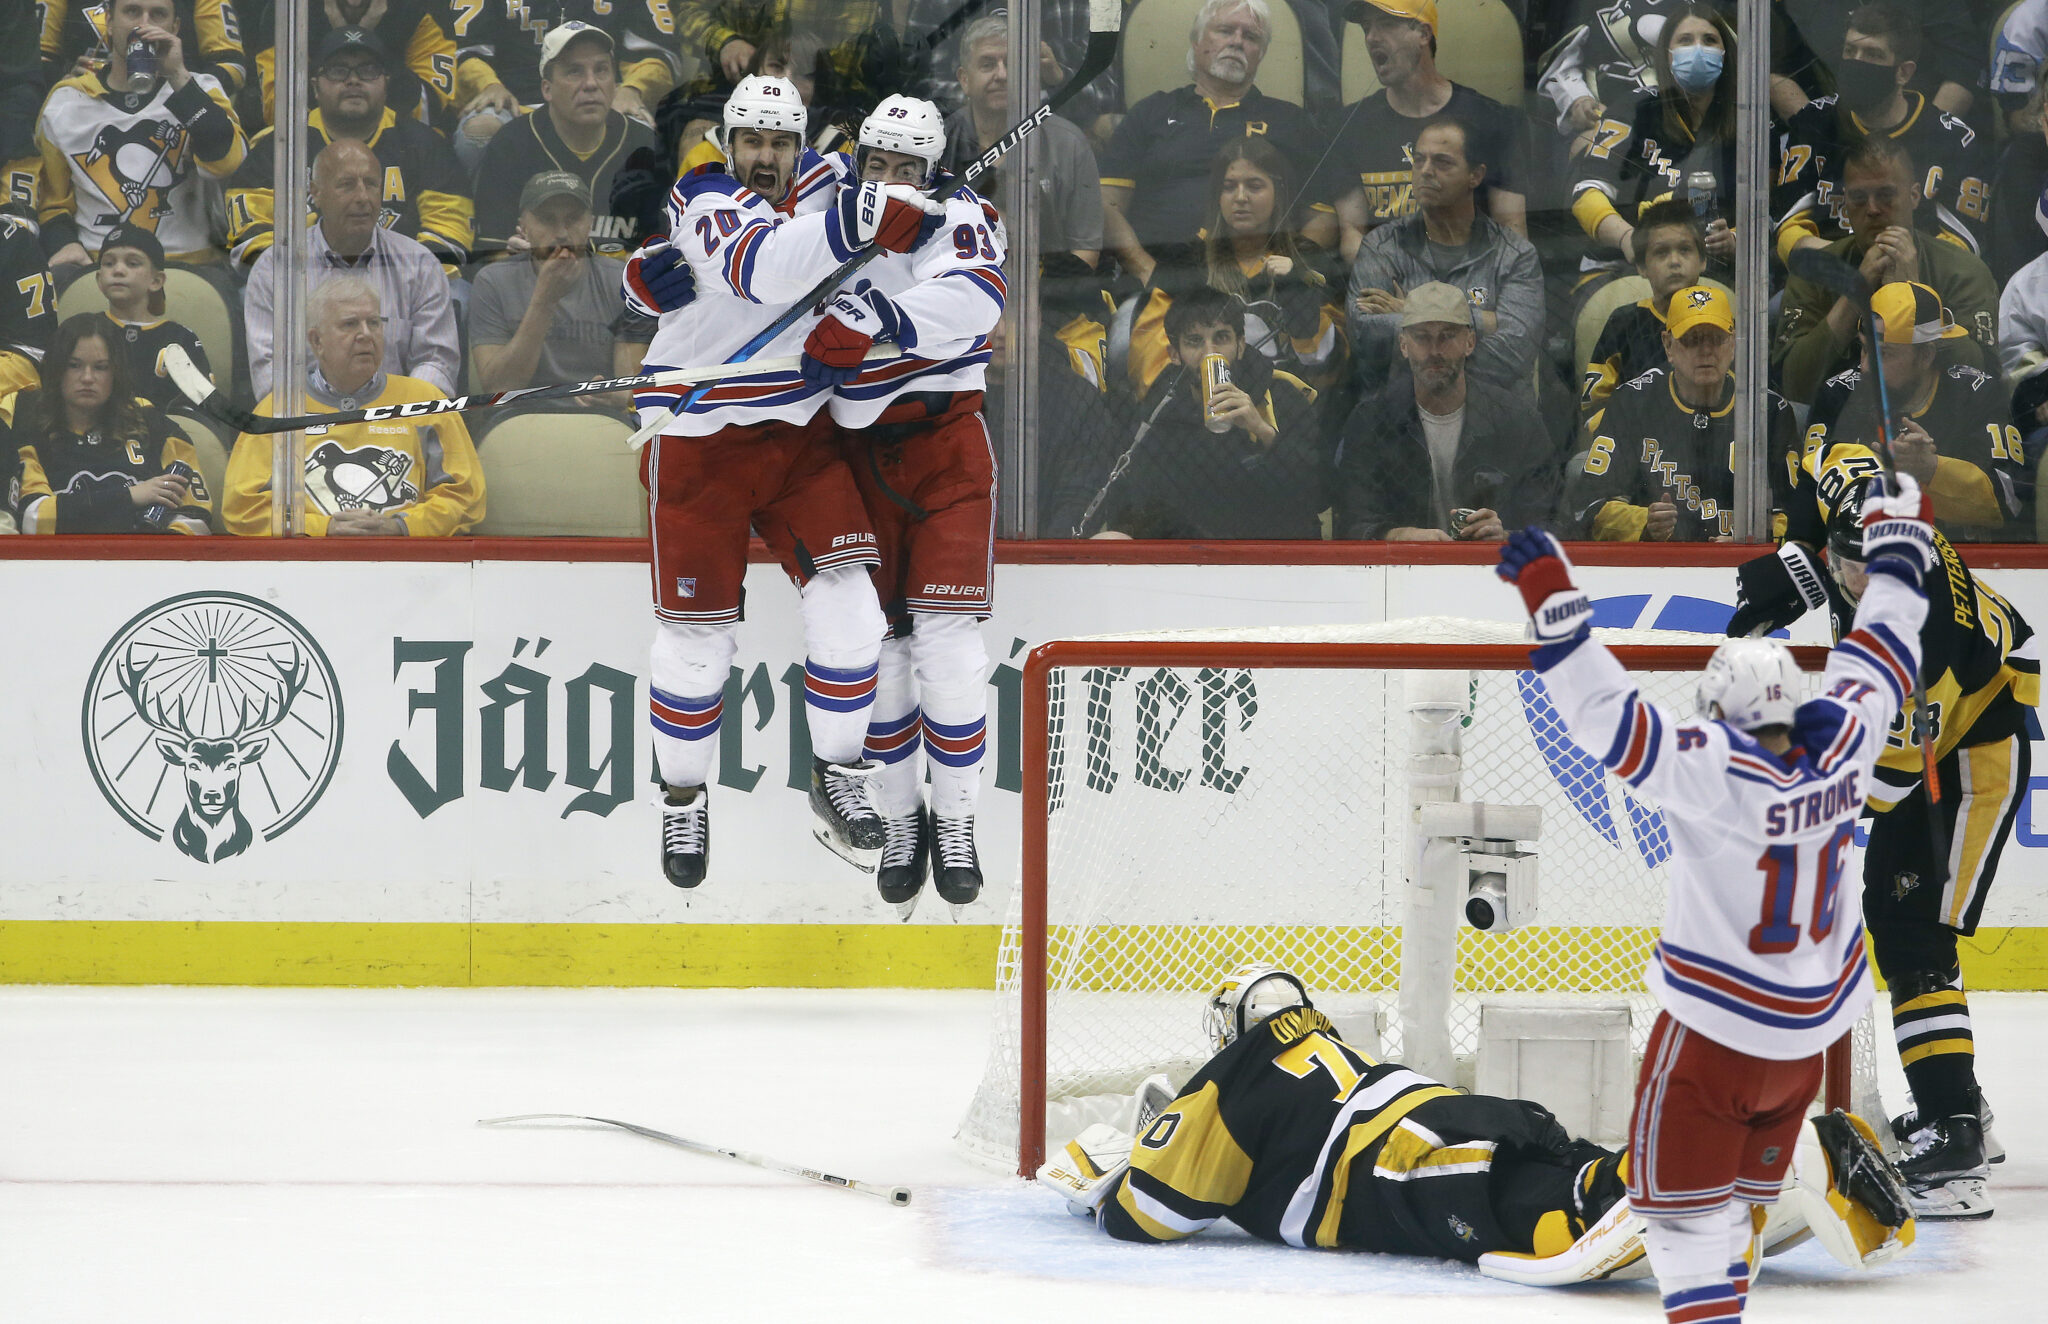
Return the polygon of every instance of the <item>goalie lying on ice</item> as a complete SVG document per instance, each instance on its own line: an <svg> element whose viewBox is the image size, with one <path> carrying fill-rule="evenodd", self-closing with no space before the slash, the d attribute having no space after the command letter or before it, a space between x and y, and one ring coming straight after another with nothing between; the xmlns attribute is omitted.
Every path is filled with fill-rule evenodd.
<svg viewBox="0 0 2048 1324"><path fill-rule="evenodd" d="M1226 1217L1258 1238L1287 1244L1425 1255L1475 1262L1489 1275L1540 1285L1647 1274L1642 1221L1627 1210L1627 1156L1569 1136L1548 1110L1533 1102L1462 1093L1394 1063L1378 1061L1343 1042L1295 974L1256 963L1228 974L1208 1004L1209 1035L1219 1050L1176 1096L1161 1075L1140 1089L1130 1133L1097 1123L1044 1165L1036 1175L1115 1238L1158 1243L1189 1236ZM1861 1121L1838 1112L1807 1122L1781 1198L1757 1231L1765 1254L1813 1237L1845 1264L1867 1267L1891 1258L1914 1240L1902 1185Z"/></svg>

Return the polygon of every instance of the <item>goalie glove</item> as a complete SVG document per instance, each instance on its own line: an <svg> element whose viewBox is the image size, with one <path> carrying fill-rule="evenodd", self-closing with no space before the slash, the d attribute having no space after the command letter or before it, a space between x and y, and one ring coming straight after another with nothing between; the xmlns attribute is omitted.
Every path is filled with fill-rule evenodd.
<svg viewBox="0 0 2048 1324"><path fill-rule="evenodd" d="M938 228L947 209L910 184L870 181L842 186L836 198L836 223L845 248L858 249L872 245L900 255L910 253Z"/></svg>
<svg viewBox="0 0 2048 1324"><path fill-rule="evenodd" d="M648 316L656 316L679 309L693 301L696 293L694 274L683 253L663 237L651 240L629 258L622 282L627 303L636 311Z"/></svg>
<svg viewBox="0 0 2048 1324"><path fill-rule="evenodd" d="M1863 506L1863 550L1869 572L1886 571L1918 588L1938 561L1933 539L1931 501L1910 474L1900 472L1872 477Z"/></svg>
<svg viewBox="0 0 2048 1324"><path fill-rule="evenodd" d="M1134 1136L1099 1122L1087 1128L1058 1154L1042 1165L1036 1174L1038 1180L1066 1197L1069 1212L1081 1216L1094 1216L1128 1171Z"/></svg>
<svg viewBox="0 0 2048 1324"><path fill-rule="evenodd" d="M1729 638L1760 637L1790 625L1811 610L1826 606L1829 600L1825 585L1825 573L1809 547L1789 540L1774 553L1756 557L1738 567L1738 603L1725 631Z"/></svg>
<svg viewBox="0 0 2048 1324"><path fill-rule="evenodd" d="M1898 1256L1913 1244L1917 1233L1908 1193L1895 1167L1887 1160L1868 1123L1839 1109L1804 1121L1779 1203L1797 1210L1812 1235L1837 1261L1851 1268L1872 1268Z"/></svg>
<svg viewBox="0 0 2048 1324"><path fill-rule="evenodd" d="M1572 638L1589 628L1593 612L1588 596L1571 581L1572 566L1560 543L1552 536L1532 526L1511 535L1502 548L1497 574L1517 587L1530 614L1533 633L1539 644L1558 643Z"/></svg>
<svg viewBox="0 0 2048 1324"><path fill-rule="evenodd" d="M825 315L806 340L799 369L803 379L813 386L831 388L852 380L860 373L866 355L876 341L894 342L908 349L916 343L915 330L896 305L868 280L861 280L850 290L842 289L827 307Z"/></svg>

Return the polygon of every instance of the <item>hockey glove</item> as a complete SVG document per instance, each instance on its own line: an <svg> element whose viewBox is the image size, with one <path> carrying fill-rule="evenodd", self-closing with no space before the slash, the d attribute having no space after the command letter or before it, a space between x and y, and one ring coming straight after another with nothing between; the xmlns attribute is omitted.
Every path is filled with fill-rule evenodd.
<svg viewBox="0 0 2048 1324"><path fill-rule="evenodd" d="M1738 603L1725 632L1730 638L1759 637L1791 624L1810 610L1828 605L1823 571L1806 545L1789 541L1772 554L1756 557L1738 567Z"/></svg>
<svg viewBox="0 0 2048 1324"><path fill-rule="evenodd" d="M1573 637L1589 627L1593 612L1588 596L1571 581L1572 566L1559 541L1533 526L1511 535L1502 548L1497 574L1517 587L1530 614L1534 636L1540 644L1556 643Z"/></svg>
<svg viewBox="0 0 2048 1324"><path fill-rule="evenodd" d="M846 246L857 249L873 245L894 253L909 253L938 228L946 209L912 185L869 181L843 186L837 196L837 221Z"/></svg>
<svg viewBox="0 0 2048 1324"><path fill-rule="evenodd" d="M1933 539L1931 501L1910 474L1898 472L1872 478L1863 509L1863 542L1867 568L1874 574L1882 569L1918 587L1938 561Z"/></svg>
<svg viewBox="0 0 2048 1324"><path fill-rule="evenodd" d="M652 239L629 258L623 279L626 301L637 311L649 316L675 311L693 301L696 293L694 274L682 251L663 238Z"/></svg>
<svg viewBox="0 0 2048 1324"><path fill-rule="evenodd" d="M862 280L850 290L842 289L826 308L826 314L805 341L800 370L804 380L813 386L830 388L852 380L859 374L866 354L876 341L891 341L908 346L915 343L915 331L897 306L868 281Z"/></svg>
<svg viewBox="0 0 2048 1324"><path fill-rule="evenodd" d="M1094 1216L1128 1170L1134 1137L1102 1122L1088 1127L1060 1153L1041 1166L1035 1177L1048 1188L1066 1197L1069 1212L1082 1216Z"/></svg>

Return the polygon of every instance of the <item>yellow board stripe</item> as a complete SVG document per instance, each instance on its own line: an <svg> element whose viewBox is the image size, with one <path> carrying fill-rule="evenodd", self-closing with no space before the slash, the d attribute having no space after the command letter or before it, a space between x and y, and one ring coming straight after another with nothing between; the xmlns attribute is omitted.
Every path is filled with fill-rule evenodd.
<svg viewBox="0 0 2048 1324"><path fill-rule="evenodd" d="M352 986L879 987L991 989L1000 930L994 925L910 924L466 924L0 920L0 983ZM1097 935L1090 948L1165 953L1170 969L1147 968L1142 986L1208 989L1217 975L1253 950L1299 971L1315 991L1393 990L1398 984L1399 929L1159 926ZM1976 991L2048 990L2048 928L1985 928L1958 942L1965 981ZM1617 955L1648 953L1654 930L1616 927L1546 931L1577 947L1576 960L1618 967ZM1569 991L1641 992L1640 980L1592 982L1566 974L1546 986ZM1535 991L1540 965L1517 960L1516 978L1497 981L1502 991ZM1385 967L1345 973L1337 964L1347 950L1353 956L1385 950ZM1482 978L1494 974L1493 962L1469 960L1461 934L1459 970ZM1056 928L1050 940L1055 955L1072 955L1073 931ZM1497 936L1504 946L1535 929ZM1101 988L1133 986L1105 978Z"/></svg>
<svg viewBox="0 0 2048 1324"><path fill-rule="evenodd" d="M1970 1037L1931 1040L1900 1051L1901 1066L1908 1066L1929 1056L1944 1054L1957 1054L1974 1055L1974 1044Z"/></svg>

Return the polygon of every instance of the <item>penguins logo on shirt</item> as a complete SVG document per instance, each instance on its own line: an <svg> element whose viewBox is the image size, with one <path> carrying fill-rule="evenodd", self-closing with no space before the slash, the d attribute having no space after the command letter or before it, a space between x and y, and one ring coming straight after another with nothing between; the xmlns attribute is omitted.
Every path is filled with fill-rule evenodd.
<svg viewBox="0 0 2048 1324"><path fill-rule="evenodd" d="M414 464L413 458L399 451L373 445L349 450L333 440L323 443L306 457L307 492L326 514L362 509L382 512L417 502L420 490L405 479Z"/></svg>
<svg viewBox="0 0 2048 1324"><path fill-rule="evenodd" d="M72 157L75 164L113 208L125 209L127 222L154 232L160 219L171 211L166 195L179 181L188 143L187 132L173 121L159 120L102 126L89 149ZM123 210L103 212L95 221L103 227L122 222Z"/></svg>

